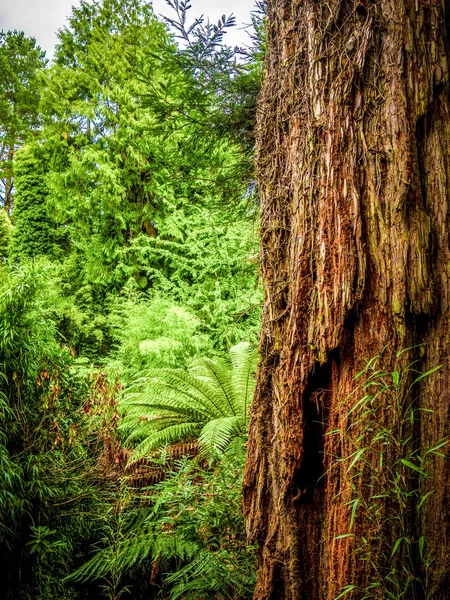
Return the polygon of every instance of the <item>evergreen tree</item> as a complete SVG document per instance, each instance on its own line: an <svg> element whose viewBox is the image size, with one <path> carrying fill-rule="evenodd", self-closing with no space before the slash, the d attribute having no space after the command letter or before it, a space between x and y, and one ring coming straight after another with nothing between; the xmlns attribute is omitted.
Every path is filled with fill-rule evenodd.
<svg viewBox="0 0 450 600"><path fill-rule="evenodd" d="M15 151L36 131L40 122L38 108L40 94L38 76L46 64L45 54L37 44L35 39L26 37L23 32L13 31L0 31L0 70L2 74L0 82L0 175L1 179L0 198L6 211L11 211L13 196L13 163Z"/></svg>
<svg viewBox="0 0 450 600"><path fill-rule="evenodd" d="M0 261L4 261L8 257L9 249L10 244L12 235L13 228L8 214L5 210L0 210Z"/></svg>
<svg viewBox="0 0 450 600"><path fill-rule="evenodd" d="M13 214L15 226L11 246L11 260L18 261L43 255L48 255L52 253L54 246L55 234L53 225L48 213L47 204L48 190L46 180L47 175L36 145L28 145L17 152L15 171L16 176L15 181L16 187L15 204Z"/></svg>
<svg viewBox="0 0 450 600"><path fill-rule="evenodd" d="M213 123L212 115L217 104L216 94L207 86L198 86L195 74L179 57L164 25L158 22L148 6L134 0L106 0L90 4L83 2L79 9L75 9L67 27L61 31L53 67L47 71L42 103L46 124L44 135L52 150L50 185L52 206L62 221L73 226L74 241L86 254L86 276L97 283L119 287L132 275L143 288L154 283L134 260L134 253L128 251L138 236L151 244L156 237L178 241L188 235L193 213L199 207L224 206L239 203L247 192L248 180L242 175L243 157L240 146ZM160 258L152 265L156 270L165 271L164 260Z"/></svg>
<svg viewBox="0 0 450 600"><path fill-rule="evenodd" d="M45 124L44 136L52 154L49 182L52 206L60 221L71 226L72 238L89 262L84 274L87 279L105 286L123 284L129 275L120 266L120 249L139 232L155 236L155 215L162 200L158 196L158 179L162 176L161 169L154 164L154 140L144 134L152 115L144 114L139 106L138 97L143 88L137 77L137 66L145 46L149 52L156 52L166 35L164 26L155 19L150 6L136 0L105 0L92 3L82 2L78 8L74 8L68 24L59 34L60 42L56 48L54 64L45 77L42 102ZM155 59L148 68L155 73Z"/></svg>

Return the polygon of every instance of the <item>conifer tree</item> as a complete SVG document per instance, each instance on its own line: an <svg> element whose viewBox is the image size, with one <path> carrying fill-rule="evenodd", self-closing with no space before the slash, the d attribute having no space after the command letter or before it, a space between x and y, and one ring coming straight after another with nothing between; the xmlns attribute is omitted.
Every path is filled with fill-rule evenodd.
<svg viewBox="0 0 450 600"><path fill-rule="evenodd" d="M52 149L51 174L49 178L50 202L60 222L73 225L72 239L78 250L84 253L85 280L99 286L119 288L132 276L142 289L152 286L161 272L166 279L171 277L172 247L159 248L160 243L176 242L186 251L186 241L195 222L203 221L210 208L224 215L227 205L238 204L246 194L249 176L248 161L235 139L217 125L218 94L205 85L199 85L190 61L180 56L164 25L157 20L148 5L132 0L105 0L91 4L86 2L74 9L67 26L60 33L53 66L46 73L41 105L45 123L43 135ZM153 274L149 274L149 253L151 253ZM245 219L243 206L239 219Z"/></svg>
<svg viewBox="0 0 450 600"><path fill-rule="evenodd" d="M11 246L11 260L17 261L38 256L51 254L53 248L55 235L51 220L47 210L47 203L48 191L44 164L38 154L38 148L34 145L30 145L17 152L15 171L16 176L15 180L16 190L13 217L15 226Z"/></svg>
<svg viewBox="0 0 450 600"><path fill-rule="evenodd" d="M45 54L37 44L35 39L26 37L23 32L13 31L0 31L0 40L0 113L0 198L6 211L10 211L13 199L13 165L15 152L32 134L39 126L39 117L38 108L40 96L39 92L38 73L46 66Z"/></svg>
<svg viewBox="0 0 450 600"><path fill-rule="evenodd" d="M4 261L7 257L12 233L12 225L7 212L4 210L0 210L0 261Z"/></svg>

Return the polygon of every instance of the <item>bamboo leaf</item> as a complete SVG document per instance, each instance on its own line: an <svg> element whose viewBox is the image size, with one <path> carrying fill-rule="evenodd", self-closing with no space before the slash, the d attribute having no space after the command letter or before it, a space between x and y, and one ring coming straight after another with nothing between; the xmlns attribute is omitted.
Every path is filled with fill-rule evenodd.
<svg viewBox="0 0 450 600"><path fill-rule="evenodd" d="M353 590L357 589L355 585L349 585L344 588L344 590L333 600L339 600L345 596Z"/></svg>
<svg viewBox="0 0 450 600"><path fill-rule="evenodd" d="M437 371L442 368L442 365L440 365L433 368L432 368L425 372L420 374L412 383L411 385L414 385L427 377Z"/></svg>
<svg viewBox="0 0 450 600"><path fill-rule="evenodd" d="M363 448L356 452L356 453L354 456L352 461L346 471L347 474L355 465L360 459L363 455L366 450L366 448Z"/></svg>
<svg viewBox="0 0 450 600"><path fill-rule="evenodd" d="M401 459L401 463L418 473L425 477L428 477L428 474L421 469L417 465L410 461L406 459Z"/></svg>
<svg viewBox="0 0 450 600"><path fill-rule="evenodd" d="M439 442L434 446L426 451L425 456L429 455L427 454L435 453L440 449L447 445L450 441L450 437L446 437Z"/></svg>
<svg viewBox="0 0 450 600"><path fill-rule="evenodd" d="M417 510L421 510L420 509L428 497L434 493L435 493L435 490L432 490L423 496L421 498L417 506Z"/></svg>
<svg viewBox="0 0 450 600"><path fill-rule="evenodd" d="M350 521L350 531L353 527L354 523L357 509L359 502L359 498L357 498L353 501L352 505Z"/></svg>
<svg viewBox="0 0 450 600"><path fill-rule="evenodd" d="M400 373L396 371L395 371L393 372L392 373L392 377L395 387L398 387L399 385L400 377Z"/></svg>
<svg viewBox="0 0 450 600"><path fill-rule="evenodd" d="M402 537L401 537L397 539L394 545L393 549L391 553L391 557L394 556L397 551L401 545L403 541L406 541L406 538Z"/></svg>
<svg viewBox="0 0 450 600"><path fill-rule="evenodd" d="M427 539L426 536L421 536L418 542L420 559L423 561L423 559L425 544L427 543Z"/></svg>

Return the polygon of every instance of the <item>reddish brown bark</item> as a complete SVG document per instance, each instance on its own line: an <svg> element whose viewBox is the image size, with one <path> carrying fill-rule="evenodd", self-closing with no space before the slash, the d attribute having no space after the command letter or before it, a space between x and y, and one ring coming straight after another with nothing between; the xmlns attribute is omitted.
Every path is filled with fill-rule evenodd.
<svg viewBox="0 0 450 600"><path fill-rule="evenodd" d="M393 512L392 500L376 499L380 507L378 525L357 513L352 537L335 538L349 531L351 494L364 493L374 481L375 463L361 472L352 489L343 459L368 442L363 424L350 427L348 395L356 388L354 377L372 357L382 352L381 367L391 371L414 360L421 371L443 364L439 374L424 380L414 398L415 405L434 410L407 431L410 446L425 449L449 433L450 381L450 252L449 248L450 120L448 61L450 5L446 2L415 0L269 0L267 75L260 102L258 130L258 173L261 196L261 263L266 289L257 389L254 401L244 488L244 504L250 541L260 545L256 599L333 600L348 584L357 586L344 597L361 599L370 584L388 571L386 552L376 546L378 532L388 545L397 539L396 522L381 518ZM427 466L428 477L411 478L410 487L433 492L417 511L418 494L412 494L404 510L415 555L402 578L412 575L426 583L426 592L418 581L407 598L450 599L450 510L449 465L445 458L437 456ZM418 539L425 535L434 560L426 575L419 554ZM356 544L365 536L375 548L370 563L362 563ZM379 419L384 428L397 426L388 405L379 407ZM400 449L392 445L386 455L389 467L398 461ZM373 589L371 598L387 597L381 588ZM394 352L415 345L397 360ZM336 428L347 435L325 435Z"/></svg>

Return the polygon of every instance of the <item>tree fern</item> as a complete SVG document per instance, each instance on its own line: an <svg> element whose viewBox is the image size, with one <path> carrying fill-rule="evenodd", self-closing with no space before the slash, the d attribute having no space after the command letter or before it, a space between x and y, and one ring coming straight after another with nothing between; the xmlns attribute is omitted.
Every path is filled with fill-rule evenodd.
<svg viewBox="0 0 450 600"><path fill-rule="evenodd" d="M122 429L128 433L128 441L138 443L133 452L132 460L138 460L147 454L152 449L178 441L192 435L197 436L209 452L223 452L234 436L246 436L248 421L248 410L254 387L254 373L257 357L255 350L247 343L241 343L231 348L229 360L218 358L201 358L194 363L189 372L173 369L164 369L152 371L141 377L126 392L121 402L121 408L127 413L122 424Z"/></svg>
<svg viewBox="0 0 450 600"><path fill-rule="evenodd" d="M228 447L233 437L238 436L243 434L243 419L239 416L233 416L229 417L223 417L219 419L214 419L210 421L203 427L199 437L200 442L202 443L211 454L218 450L222 452Z"/></svg>

